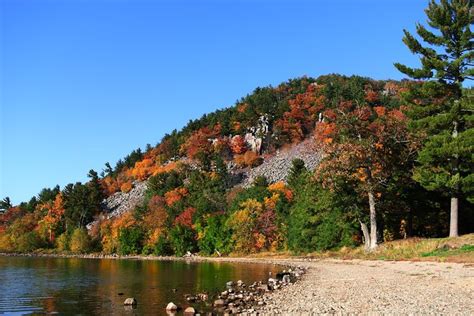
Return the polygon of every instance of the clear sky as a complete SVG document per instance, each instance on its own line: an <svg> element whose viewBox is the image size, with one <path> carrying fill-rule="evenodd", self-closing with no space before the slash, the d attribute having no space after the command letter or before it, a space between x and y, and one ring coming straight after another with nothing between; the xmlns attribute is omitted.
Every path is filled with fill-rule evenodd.
<svg viewBox="0 0 474 316"><path fill-rule="evenodd" d="M217 0L212 1L68 0L0 0L0 165L0 199L8 195L15 204L29 199L43 188L85 180L89 169L101 170L107 160L112 164L135 148L158 143L164 134L207 112L231 105L258 86L275 85L290 78L334 73L363 75L378 79L402 79L392 64L396 61L416 65L417 60L401 42L403 27L414 32L415 22L425 22L424 10L428 1L416 0L373 0L279 1L249 0L245 1Z"/></svg>

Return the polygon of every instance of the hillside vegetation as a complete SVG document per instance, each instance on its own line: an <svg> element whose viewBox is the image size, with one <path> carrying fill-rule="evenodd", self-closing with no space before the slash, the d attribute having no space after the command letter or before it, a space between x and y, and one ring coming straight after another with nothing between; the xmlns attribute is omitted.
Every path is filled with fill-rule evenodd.
<svg viewBox="0 0 474 316"><path fill-rule="evenodd" d="M135 150L112 166L108 162L100 175L92 169L89 173L90 182L69 184L63 188L46 188L28 202L13 207L7 197L1 202L0 229L0 250L27 252L42 248L56 248L61 251L133 254L180 255L191 252L213 255L290 251L296 253L344 249L344 254L359 257L360 250L347 250L364 243L363 257L410 258L472 254L472 238L466 237L469 242L453 250L446 244L441 248L436 240L416 242L411 248L412 237L454 237L448 243L456 242L458 235L474 232L474 90L464 83L474 79L474 36L469 28L474 20L471 0L437 1L432 0L425 11L430 29L418 23L417 37L405 30L403 41L420 59L420 69L395 62L395 67L414 81L383 81L355 76L328 75L315 78L297 78L273 87L258 88L231 107L208 114L165 136L157 145Z"/></svg>
<svg viewBox="0 0 474 316"><path fill-rule="evenodd" d="M38 248L55 248L79 252L96 251L126 254L182 255L188 251L210 255L232 253L246 254L267 251L309 252L357 246L364 240L359 223L368 223L369 206L365 191L367 180L363 167L365 162L372 171L372 177L379 177L381 185L374 191L377 202L378 241L388 241L411 236L440 237L448 233L448 199L442 195L425 190L412 179L411 172L420 140L408 130L406 111L415 91L424 88L420 82L375 81L367 78L330 75L317 78L301 78L288 81L276 87L259 88L232 107L209 114L166 136L155 146L135 150L112 167L107 163L101 175L91 169L89 182L71 184L63 188L44 189L28 202L10 208L1 216L0 247L2 251L31 251ZM107 197L127 194L139 187L139 198L129 205L119 198L120 212L110 216L102 200ZM467 233L473 229L473 207L464 199L459 230ZM357 135L365 143L346 142L348 135ZM90 222L88 235L79 233ZM291 167L287 176L283 166ZM306 161L312 164L308 171ZM357 163L351 161L355 156Z"/></svg>

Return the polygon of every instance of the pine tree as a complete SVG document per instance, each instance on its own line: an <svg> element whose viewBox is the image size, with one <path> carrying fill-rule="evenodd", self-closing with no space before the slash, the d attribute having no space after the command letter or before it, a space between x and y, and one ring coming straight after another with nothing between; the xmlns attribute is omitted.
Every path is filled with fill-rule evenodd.
<svg viewBox="0 0 474 316"><path fill-rule="evenodd" d="M4 212L11 208L12 208L12 204L10 199L9 197L5 197L4 199L0 201L0 212Z"/></svg>
<svg viewBox="0 0 474 316"><path fill-rule="evenodd" d="M474 45L473 36L470 27L473 22L474 14L472 9L474 1L470 0L443 0L439 3L431 0L428 7L425 11L428 18L428 25L434 30L432 32L419 23L416 27L417 33L423 41L425 46L405 29L403 41L412 53L419 55L421 63L421 68L411 68L396 62L395 66L398 70L412 78L427 80L425 91L431 90L435 94L441 91L443 95L442 102L432 103L417 102L413 104L411 113L412 125L416 131L423 131L426 135L414 172L414 179L428 189L447 193L451 198L450 237L458 236L458 212L459 198L464 195L468 197L474 186L474 181L472 173L473 163L472 153L474 148L473 111L472 98L463 95L463 82L474 79Z"/></svg>

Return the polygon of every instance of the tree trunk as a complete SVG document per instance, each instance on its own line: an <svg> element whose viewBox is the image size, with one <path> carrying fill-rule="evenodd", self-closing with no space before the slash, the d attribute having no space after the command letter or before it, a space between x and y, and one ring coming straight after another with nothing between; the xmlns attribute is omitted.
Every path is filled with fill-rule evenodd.
<svg viewBox="0 0 474 316"><path fill-rule="evenodd" d="M376 248L377 246L377 227L376 216L375 199L372 191L369 191L368 194L369 201L370 215L370 249L372 250Z"/></svg>
<svg viewBox="0 0 474 316"><path fill-rule="evenodd" d="M454 197L451 197L450 220L450 228L449 237L457 237L458 235L458 198L453 196ZM459 158L457 154L455 154L454 157L454 172L457 176L459 171L458 169L459 160ZM455 120L453 124L454 126L452 134L453 139L457 138L458 136L458 122L456 121ZM459 192L459 184L456 184L456 192Z"/></svg>
<svg viewBox="0 0 474 316"><path fill-rule="evenodd" d="M456 197L452 197L451 200L450 220L450 228L449 237L457 237L458 235L458 198Z"/></svg>
<svg viewBox="0 0 474 316"><path fill-rule="evenodd" d="M364 241L365 249L368 250L370 249L370 237L368 229L366 224L360 221L359 221L360 223L364 238Z"/></svg>
<svg viewBox="0 0 474 316"><path fill-rule="evenodd" d="M406 234L407 232L407 237L412 237L413 235L413 210L410 208L408 216L407 225Z"/></svg>

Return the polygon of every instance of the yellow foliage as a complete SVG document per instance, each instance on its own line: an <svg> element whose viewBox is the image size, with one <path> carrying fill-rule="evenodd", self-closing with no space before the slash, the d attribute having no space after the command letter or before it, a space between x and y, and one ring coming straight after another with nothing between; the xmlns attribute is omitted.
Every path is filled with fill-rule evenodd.
<svg viewBox="0 0 474 316"><path fill-rule="evenodd" d="M91 241L89 236L86 230L82 228L78 228L73 231L70 242L70 250L75 253L85 253L89 251L90 249Z"/></svg>
<svg viewBox="0 0 474 316"><path fill-rule="evenodd" d="M14 250L14 245L9 235L5 234L0 234L0 251L3 252L10 252Z"/></svg>
<svg viewBox="0 0 474 316"><path fill-rule="evenodd" d="M277 192L281 193L285 196L288 201L291 201L293 198L293 193L287 186L284 182L280 181L270 184L268 188L270 192Z"/></svg>

